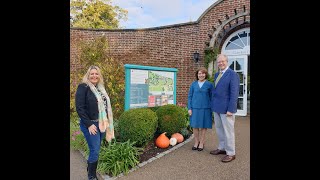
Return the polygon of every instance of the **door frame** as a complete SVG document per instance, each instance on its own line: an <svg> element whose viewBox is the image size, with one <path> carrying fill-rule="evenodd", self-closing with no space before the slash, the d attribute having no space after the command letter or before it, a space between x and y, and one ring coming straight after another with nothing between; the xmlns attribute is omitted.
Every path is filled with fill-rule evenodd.
<svg viewBox="0 0 320 180"><path fill-rule="evenodd" d="M221 53L226 55L230 61L228 63L230 67L230 63L231 65L230 59L235 58L244 58L244 68L243 66L244 72L243 81L244 82L239 85L243 85L243 96L240 96L240 91L238 100L239 102L239 99L243 98L243 109L237 109L237 113L234 115L243 116L247 116L248 110L248 100L247 98L248 94L247 90L248 65L248 57L250 54L250 27L246 27L238 30L229 35L229 36L224 42L221 49ZM237 42L239 48L234 48L227 50L226 49L228 43L234 43L230 41L235 41L234 37L238 37L240 41ZM244 30L247 34L247 38L246 40L242 40L240 36L239 37L240 33L244 32ZM237 101L237 105L238 107L238 103ZM238 72L240 71L235 71Z"/></svg>
<svg viewBox="0 0 320 180"><path fill-rule="evenodd" d="M229 55L228 58L228 66L230 66L234 60L235 59L239 61L239 60L243 59L243 68L239 70L237 70L234 68L232 68L236 73L243 72L243 74L242 81L240 78L240 84L239 95L238 99L237 106L240 101L241 98L242 100L242 109L237 109L237 111L235 114L235 115L240 116L247 116L247 86L248 62L248 56L246 55ZM242 92L240 92L241 90L242 89ZM241 76L238 77L241 78ZM241 87L242 85L242 88Z"/></svg>

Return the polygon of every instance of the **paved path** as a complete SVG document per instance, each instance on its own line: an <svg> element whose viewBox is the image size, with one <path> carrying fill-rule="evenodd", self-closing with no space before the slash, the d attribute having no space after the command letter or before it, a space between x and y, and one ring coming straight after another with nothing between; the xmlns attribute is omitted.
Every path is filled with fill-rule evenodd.
<svg viewBox="0 0 320 180"><path fill-rule="evenodd" d="M86 161L85 159L79 151L71 150L70 148L70 180L85 180L89 179L87 177L86 165Z"/></svg>
<svg viewBox="0 0 320 180"><path fill-rule="evenodd" d="M213 155L209 154L210 151L217 148L217 137L215 133L215 128L207 131L206 142L203 151L192 151L191 149L194 143L193 140L183 146L160 158L130 173L126 176L119 177L117 180L148 180L152 179L161 180L188 180L186 179L201 180L250 180L250 116L244 117L236 117L235 127L236 141L236 159L229 163L223 163L219 160L225 155ZM86 167L85 160L79 152L70 150L70 180L79 180L86 179Z"/></svg>

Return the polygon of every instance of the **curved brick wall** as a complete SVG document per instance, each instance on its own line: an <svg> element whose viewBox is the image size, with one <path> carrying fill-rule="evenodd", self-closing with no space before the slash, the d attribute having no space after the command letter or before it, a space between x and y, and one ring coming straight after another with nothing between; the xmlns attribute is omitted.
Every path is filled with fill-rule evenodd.
<svg viewBox="0 0 320 180"><path fill-rule="evenodd" d="M246 9L250 10L250 0L218 0L203 13L196 22L185 23L159 27L142 29L129 29L113 30L70 28L70 63L71 71L81 66L76 58L77 54L76 43L80 40L91 40L98 36L105 35L109 41L110 51L112 56L125 64L133 64L149 66L165 67L178 69L177 78L177 103L186 103L188 94L189 86L195 79L195 72L197 68L204 66L203 53L206 47L205 43L210 41L208 33L212 32L212 26L218 27L219 23L217 19L224 20L226 14L233 15L236 8L239 12L243 10L243 5L245 5ZM196 50L200 52L200 60L197 64L193 60L193 54Z"/></svg>

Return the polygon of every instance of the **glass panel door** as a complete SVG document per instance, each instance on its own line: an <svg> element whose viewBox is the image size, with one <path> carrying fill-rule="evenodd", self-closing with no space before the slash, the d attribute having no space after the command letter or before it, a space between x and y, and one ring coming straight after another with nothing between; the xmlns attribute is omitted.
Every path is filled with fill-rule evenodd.
<svg viewBox="0 0 320 180"><path fill-rule="evenodd" d="M236 72L239 76L240 80L240 84L239 95L237 105L237 113L234 115L241 116L246 116L247 114L247 66L248 62L247 55L241 55L235 56L229 55L228 58L228 62L229 68L230 68Z"/></svg>

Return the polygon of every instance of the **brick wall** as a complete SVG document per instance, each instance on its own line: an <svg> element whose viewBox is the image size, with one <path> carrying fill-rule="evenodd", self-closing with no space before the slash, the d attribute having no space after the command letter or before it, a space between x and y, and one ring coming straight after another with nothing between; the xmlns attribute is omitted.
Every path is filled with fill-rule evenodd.
<svg viewBox="0 0 320 180"><path fill-rule="evenodd" d="M174 68L178 68L177 77L177 103L186 103L190 84L195 80L195 71L200 67L204 67L204 50L206 47L205 42L211 41L207 33L212 33L212 26L219 26L218 19L224 20L226 14L233 15L236 8L238 12L243 11L243 5L245 5L246 9L250 10L250 0L218 0L203 13L196 22L185 23L159 27L143 29L133 29L111 30L70 28L70 63L71 71L81 67L77 58L77 50L76 45L79 40L90 40L100 36L105 35L109 41L110 53L112 56L125 64L134 64L148 66L152 66ZM200 59L198 63L193 62L193 53L198 50L200 54Z"/></svg>

